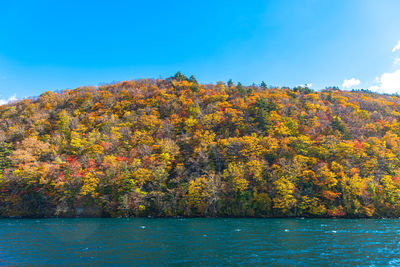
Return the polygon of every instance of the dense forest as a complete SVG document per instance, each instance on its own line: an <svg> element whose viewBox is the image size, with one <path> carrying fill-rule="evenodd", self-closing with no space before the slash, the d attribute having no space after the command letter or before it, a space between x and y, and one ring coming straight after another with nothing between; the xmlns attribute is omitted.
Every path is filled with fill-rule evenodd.
<svg viewBox="0 0 400 267"><path fill-rule="evenodd" d="M333 87L318 92L305 87L287 88L269 87L265 84L247 86L231 83L199 84L193 76L189 78L179 73L167 79L147 79L122 82L94 87L84 87L58 92L47 92L38 97L17 101L0 107L0 216L47 217L100 216L104 217L147 216L245 216L268 217L303 216L320 217L400 217L400 96L382 95L363 90L349 92Z"/></svg>

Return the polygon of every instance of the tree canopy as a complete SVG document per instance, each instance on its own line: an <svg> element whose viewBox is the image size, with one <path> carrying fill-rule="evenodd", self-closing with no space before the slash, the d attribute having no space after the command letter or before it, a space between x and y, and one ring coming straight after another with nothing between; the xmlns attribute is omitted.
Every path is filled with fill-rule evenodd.
<svg viewBox="0 0 400 267"><path fill-rule="evenodd" d="M400 97L391 95L380 95L365 91L346 92L331 88L317 92L305 87L288 88L268 87L264 81L260 86L247 86L237 83L199 84L194 77L178 73L167 79L146 79L122 82L96 87L84 87L58 92L47 92L38 97L0 106L0 216L204 216L254 216L263 217L286 216L351 217L400 217Z"/></svg>

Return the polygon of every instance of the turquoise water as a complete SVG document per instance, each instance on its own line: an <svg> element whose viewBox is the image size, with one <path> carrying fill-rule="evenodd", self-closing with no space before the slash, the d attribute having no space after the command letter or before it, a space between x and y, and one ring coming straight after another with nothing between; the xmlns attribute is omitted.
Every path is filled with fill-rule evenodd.
<svg viewBox="0 0 400 267"><path fill-rule="evenodd" d="M0 219L0 265L29 264L75 264L82 265L87 264L108 265L112 264L125 265L181 265L272 265L279 266L296 265L305 266L335 264L358 265L400 265L400 220L396 219L379 220L367 219L205 219L157 219L136 218L128 219Z"/></svg>

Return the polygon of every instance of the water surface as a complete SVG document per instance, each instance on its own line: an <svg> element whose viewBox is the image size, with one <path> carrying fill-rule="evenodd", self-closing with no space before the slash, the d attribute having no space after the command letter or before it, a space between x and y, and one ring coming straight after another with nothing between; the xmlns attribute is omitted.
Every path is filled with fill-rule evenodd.
<svg viewBox="0 0 400 267"><path fill-rule="evenodd" d="M0 265L29 264L76 264L81 265L88 264L107 265L111 264L152 266L157 265L261 265L283 266L292 265L306 266L334 264L359 265L400 265L400 220L396 219L379 220L367 219L208 219L204 218L194 219L161 219L134 218L126 219L0 219Z"/></svg>

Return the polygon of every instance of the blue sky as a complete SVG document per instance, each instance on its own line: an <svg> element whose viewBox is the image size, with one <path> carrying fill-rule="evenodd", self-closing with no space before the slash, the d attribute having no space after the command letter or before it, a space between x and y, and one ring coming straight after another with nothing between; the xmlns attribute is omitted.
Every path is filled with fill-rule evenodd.
<svg viewBox="0 0 400 267"><path fill-rule="evenodd" d="M56 90L130 79L168 77L179 71L189 75L194 74L200 82L239 81L244 84L259 83L263 80L269 85L292 86L312 83L312 88L319 89L334 85L344 88L368 88L383 92L396 92L400 84L400 51L395 48L400 38L400 0L336 0L222 1L99 1L49 1L25 1L1 0L0 8L0 104L13 97L20 98L39 95L48 90Z"/></svg>

